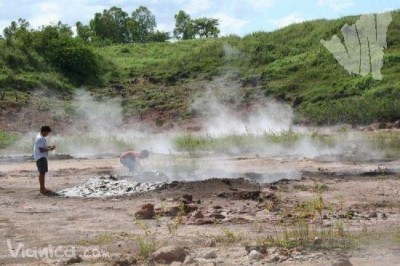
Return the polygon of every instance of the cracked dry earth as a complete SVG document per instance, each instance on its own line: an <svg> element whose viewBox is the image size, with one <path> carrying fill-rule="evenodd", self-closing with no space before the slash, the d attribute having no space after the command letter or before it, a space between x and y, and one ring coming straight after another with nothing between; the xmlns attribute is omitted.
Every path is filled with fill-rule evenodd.
<svg viewBox="0 0 400 266"><path fill-rule="evenodd" d="M173 182L153 191L123 196L102 198L45 197L38 194L35 166L32 162L0 163L0 265L144 265L148 264L199 265L262 265L271 264L294 265L400 265L400 174L396 174L400 162L359 163L349 162L334 163L305 160L272 159L244 156L198 159L200 165L213 168L218 161L218 167L232 171L238 176L227 179L211 176L206 180ZM56 192L76 186L95 176L107 177L123 172L117 159L77 160L65 160L51 161L47 185ZM275 171L296 170L300 173L297 179L290 179L269 183L239 177L267 175L271 168ZM51 247L61 249L63 257L37 257L33 251ZM284 237L285 232L305 232L308 241L292 243ZM158 164L172 164L166 159L159 159ZM328 231L329 236L316 233ZM18 257L11 256L18 251ZM20 250L18 244L24 244Z"/></svg>

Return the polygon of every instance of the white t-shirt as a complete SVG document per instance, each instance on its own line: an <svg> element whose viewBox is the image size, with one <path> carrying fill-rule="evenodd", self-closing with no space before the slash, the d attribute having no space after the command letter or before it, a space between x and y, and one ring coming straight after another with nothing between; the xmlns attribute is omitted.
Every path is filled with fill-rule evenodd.
<svg viewBox="0 0 400 266"><path fill-rule="evenodd" d="M41 153L40 148L47 148L47 141L45 137L44 137L39 133L36 138L34 145L34 152L33 150L34 160L36 161L43 157L47 159L48 157L48 152L42 152Z"/></svg>

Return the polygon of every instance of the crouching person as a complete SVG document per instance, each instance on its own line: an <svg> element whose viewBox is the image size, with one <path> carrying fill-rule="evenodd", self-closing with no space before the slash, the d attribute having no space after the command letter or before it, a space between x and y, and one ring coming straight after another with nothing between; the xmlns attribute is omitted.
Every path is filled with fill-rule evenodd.
<svg viewBox="0 0 400 266"><path fill-rule="evenodd" d="M140 161L149 157L149 153L147 150L143 150L140 152L132 151L128 151L121 154L120 156L120 160L121 164L128 168L131 174L139 171L142 171L142 167Z"/></svg>

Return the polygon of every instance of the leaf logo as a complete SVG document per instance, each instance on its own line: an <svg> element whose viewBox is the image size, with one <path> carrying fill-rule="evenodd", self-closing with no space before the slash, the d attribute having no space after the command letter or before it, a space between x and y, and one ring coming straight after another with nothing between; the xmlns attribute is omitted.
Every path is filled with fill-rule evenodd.
<svg viewBox="0 0 400 266"><path fill-rule="evenodd" d="M321 42L334 56L337 61L351 74L355 74L365 76L372 73L374 80L382 80L383 77L381 71L383 64L384 49L387 48L387 31L392 19L391 12L376 15L370 14L361 16L354 25L345 24L341 30L345 44L344 46L337 35L334 35L330 41L321 40Z"/></svg>

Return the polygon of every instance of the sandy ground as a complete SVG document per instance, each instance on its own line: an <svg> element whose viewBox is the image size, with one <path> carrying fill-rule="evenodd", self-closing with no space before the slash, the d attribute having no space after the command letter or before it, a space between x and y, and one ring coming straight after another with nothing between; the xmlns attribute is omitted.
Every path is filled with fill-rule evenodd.
<svg viewBox="0 0 400 266"><path fill-rule="evenodd" d="M288 265L330 265L348 259L354 265L400 265L400 174L396 174L400 161L359 163L349 162L319 162L302 159L265 158L250 155L239 157L223 157L191 160L183 158L171 160L166 156L158 158L144 166L172 170L174 165L189 165L202 168L210 179L191 181L190 175L180 174L182 182L176 182L162 190L127 197L91 199L54 197L41 196L38 192L36 170L33 162L0 164L0 265L63 265L78 262L83 265L123 265L123 258L134 258L138 264L149 264L144 255L146 249L140 244L140 240L158 247L175 245L186 248L186 263L196 265L260 265L270 263ZM245 246L259 246L268 239L280 237L286 229L296 228L298 216L295 206L314 201L322 196L324 205L320 214L306 208L308 212L304 220L314 230L327 230L340 224L347 233L356 239L357 246L342 248L333 245L320 249L319 237L313 245L297 249L268 249L267 254L258 260L249 259ZM91 177L113 175L126 173L116 158L91 160L67 160L51 161L47 184L48 188L57 191L74 186ZM75 249L72 255L79 254L82 260L59 257L37 258L30 253L50 246L65 252ZM154 204L157 216L150 220L137 220L134 213L145 203ZM167 211L182 206L182 196L187 194L192 197L188 204L195 210L173 215ZM215 173L221 170L231 174L230 179L221 179ZM283 175L291 179L273 183L265 183ZM12 253L18 251L19 242L24 248L17 258L12 258ZM323 183L323 192L319 195L314 187ZM88 256L95 251L101 256Z"/></svg>

